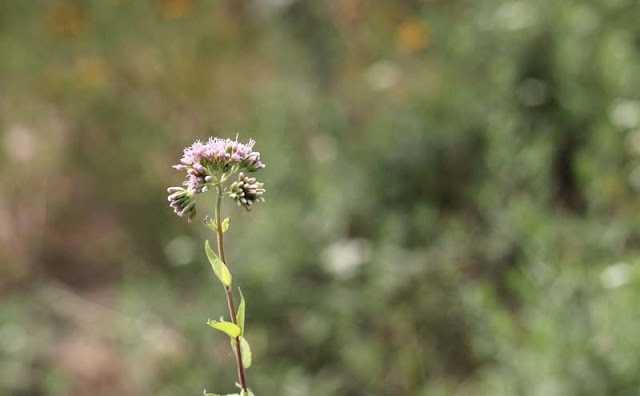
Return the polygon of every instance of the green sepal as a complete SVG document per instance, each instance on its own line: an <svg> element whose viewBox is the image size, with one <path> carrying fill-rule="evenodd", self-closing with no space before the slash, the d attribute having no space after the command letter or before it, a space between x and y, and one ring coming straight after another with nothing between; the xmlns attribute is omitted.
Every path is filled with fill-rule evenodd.
<svg viewBox="0 0 640 396"><path fill-rule="evenodd" d="M255 396L255 394L249 388L245 391L246 390L242 390L240 396Z"/></svg>
<svg viewBox="0 0 640 396"><path fill-rule="evenodd" d="M245 313L246 308L245 307L245 300L240 288L238 287L239 292L241 300L238 309L236 317L238 326L239 327L241 332L242 333L239 334L244 335Z"/></svg>
<svg viewBox="0 0 640 396"><path fill-rule="evenodd" d="M232 282L232 277L227 267L218 257L213 251L210 246L208 239L205 243L205 248L206 254L210 262L214 272L223 285L229 287Z"/></svg>
<svg viewBox="0 0 640 396"><path fill-rule="evenodd" d="M213 328L223 332L232 338L237 338L240 334L240 330L237 325L230 322L219 322L209 319L206 324Z"/></svg>
<svg viewBox="0 0 640 396"><path fill-rule="evenodd" d="M222 232L224 233L229 229L229 225L230 219L227 217L222 221L221 226Z"/></svg>

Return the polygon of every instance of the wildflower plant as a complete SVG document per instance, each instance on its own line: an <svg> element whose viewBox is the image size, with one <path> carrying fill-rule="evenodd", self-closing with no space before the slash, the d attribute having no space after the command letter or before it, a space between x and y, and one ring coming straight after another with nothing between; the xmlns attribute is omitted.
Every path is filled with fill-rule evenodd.
<svg viewBox="0 0 640 396"><path fill-rule="evenodd" d="M257 202L264 202L264 186L254 178L245 175L264 169L265 165L260 161L260 153L253 150L255 140L250 140L245 145L237 140L211 138L205 142L196 141L192 146L186 148L179 164L173 166L173 168L186 171L186 178L181 187L172 187L168 189L170 206L178 216L186 217L189 222L195 217L197 196L210 190L215 191L216 199L214 218L205 221L205 226L215 233L217 245L217 253L211 248L208 239L205 243L205 252L215 274L224 287L230 317L230 321L221 320L217 321L209 319L207 323L210 327L220 331L230 337L231 346L235 355L238 375L238 386L241 392L229 396L255 396L247 386L245 371L251 364L251 348L245 337L245 300L239 287L240 302L236 310L232 285L232 278L225 255L223 240L225 232L229 229L229 218L222 219L221 214L222 201L226 197L233 199L238 205L250 210ZM221 396L214 394L205 392L205 396Z"/></svg>

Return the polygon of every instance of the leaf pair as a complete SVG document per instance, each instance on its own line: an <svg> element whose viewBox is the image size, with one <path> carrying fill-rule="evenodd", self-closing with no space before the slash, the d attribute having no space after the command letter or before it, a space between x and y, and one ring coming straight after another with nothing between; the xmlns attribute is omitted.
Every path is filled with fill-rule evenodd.
<svg viewBox="0 0 640 396"><path fill-rule="evenodd" d="M240 289L239 289L241 300L236 317L237 324L221 321L223 322L214 321L209 319L207 323L209 326L226 334L231 338L231 344L234 349L236 348L235 339L240 336L240 349L243 362L243 366L246 370L251 366L252 360L252 355L249 342L244 337L245 314L246 306L244 297Z"/></svg>
<svg viewBox="0 0 640 396"><path fill-rule="evenodd" d="M251 366L252 360L252 355L250 345L246 339L240 335L240 329L237 325L230 322L222 322L214 321L209 319L207 323L209 326L222 332L228 335L231 339L231 344L234 351L236 347L235 339L239 337L240 343L240 347L242 359L243 366L246 370Z"/></svg>
<svg viewBox="0 0 640 396"><path fill-rule="evenodd" d="M224 332L232 338L244 335L245 311L245 306L246 306L244 298L240 289L239 288L241 300L236 316L236 320L237 324L229 322L220 322L214 321L209 319L207 323L212 327Z"/></svg>
<svg viewBox="0 0 640 396"><path fill-rule="evenodd" d="M212 220L205 221L205 225L210 229L215 232L219 231L218 230L217 224L215 220L211 219ZM221 226L222 232L224 233L228 230L230 221L228 217L222 221Z"/></svg>

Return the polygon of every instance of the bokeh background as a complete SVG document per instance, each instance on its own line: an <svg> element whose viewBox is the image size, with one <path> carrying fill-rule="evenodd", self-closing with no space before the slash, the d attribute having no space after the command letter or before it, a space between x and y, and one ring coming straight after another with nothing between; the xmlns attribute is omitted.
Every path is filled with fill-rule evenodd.
<svg viewBox="0 0 640 396"><path fill-rule="evenodd" d="M12 396L69 395L200 395L203 389L232 393L236 370L227 339L204 324L226 312L224 296L204 256L203 240L212 236L201 223L213 200L200 200L199 217L191 225L168 209L165 188L181 183L182 174L170 168L192 142L209 136L255 138L267 168L260 174L267 187L267 202L249 213L228 204L223 211L232 218L227 245L230 266L248 301L247 332L255 357L247 379L258 395L566 396L639 395L640 387L640 5L636 0L402 0L41 0L2 0L0 8L0 394Z"/></svg>

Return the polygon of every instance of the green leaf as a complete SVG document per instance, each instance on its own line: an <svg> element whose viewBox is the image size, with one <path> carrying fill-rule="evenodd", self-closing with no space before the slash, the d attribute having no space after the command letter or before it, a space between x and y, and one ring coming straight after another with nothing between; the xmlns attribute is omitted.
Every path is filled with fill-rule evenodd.
<svg viewBox="0 0 640 396"><path fill-rule="evenodd" d="M227 231L229 227L229 223L230 219L228 217L224 219L221 224L221 228L223 233Z"/></svg>
<svg viewBox="0 0 640 396"><path fill-rule="evenodd" d="M240 334L240 330L238 326L230 322L219 322L208 319L207 324L213 328L223 332L232 338L237 338Z"/></svg>
<svg viewBox="0 0 640 396"><path fill-rule="evenodd" d="M205 243L205 250L214 272L223 285L230 286L232 282L232 277L227 267L218 257L213 251L210 246L208 239Z"/></svg>
<svg viewBox="0 0 640 396"><path fill-rule="evenodd" d="M255 396L255 394L250 390L252 389L247 389L246 391L244 390L243 389L241 393L240 396Z"/></svg>
<svg viewBox="0 0 640 396"><path fill-rule="evenodd" d="M249 343L248 342L244 337L240 337L240 348L242 357L243 365L244 368L247 369L251 366L252 360L252 355Z"/></svg>
<svg viewBox="0 0 640 396"><path fill-rule="evenodd" d="M242 335L244 334L245 312L245 300L242 293L240 288L238 288L240 295L241 299L236 317L238 326L239 327L241 332L240 334Z"/></svg>

